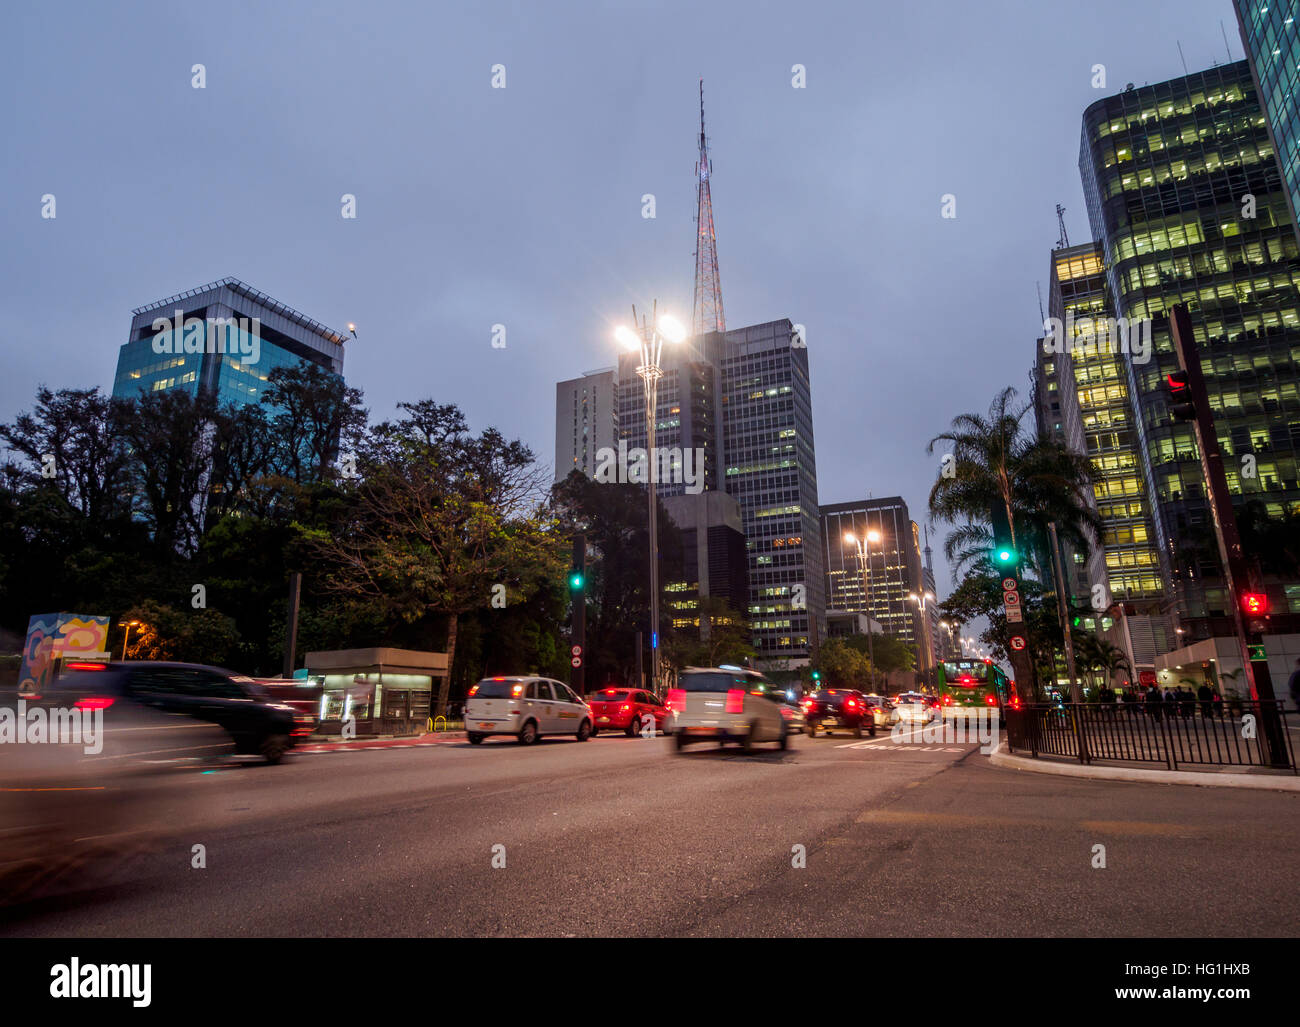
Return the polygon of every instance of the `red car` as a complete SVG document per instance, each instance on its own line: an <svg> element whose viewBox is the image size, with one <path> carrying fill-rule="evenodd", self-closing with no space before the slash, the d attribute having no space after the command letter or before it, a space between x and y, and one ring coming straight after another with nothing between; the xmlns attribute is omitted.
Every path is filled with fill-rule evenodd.
<svg viewBox="0 0 1300 1027"><path fill-rule="evenodd" d="M664 733L664 722L669 712L663 702L651 692L623 686L612 686L588 695L587 700L592 712L593 719L592 734L596 735L599 731L621 729L630 737L640 733L647 724L653 721L656 733Z"/></svg>

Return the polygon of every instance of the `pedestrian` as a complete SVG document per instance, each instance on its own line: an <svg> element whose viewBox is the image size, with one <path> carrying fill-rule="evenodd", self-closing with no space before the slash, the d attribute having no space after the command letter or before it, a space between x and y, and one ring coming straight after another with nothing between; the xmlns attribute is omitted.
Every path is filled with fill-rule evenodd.
<svg viewBox="0 0 1300 1027"><path fill-rule="evenodd" d="M1214 706L1215 715L1221 720L1223 716L1223 697L1218 691L1214 692L1212 701Z"/></svg>
<svg viewBox="0 0 1300 1027"><path fill-rule="evenodd" d="M1179 686L1180 711L1184 720L1190 719L1194 712L1194 703L1195 697L1189 686L1185 687Z"/></svg>
<svg viewBox="0 0 1300 1027"><path fill-rule="evenodd" d="M1297 658L1296 667L1289 679L1288 688L1292 703L1300 711L1300 658Z"/></svg>
<svg viewBox="0 0 1300 1027"><path fill-rule="evenodd" d="M1162 712L1163 698L1158 688L1154 684L1149 686L1145 699L1145 704L1146 712L1155 720L1160 720Z"/></svg>
<svg viewBox="0 0 1300 1027"><path fill-rule="evenodd" d="M1203 682L1198 690L1197 696L1200 701L1202 719L1208 718L1212 715L1214 703L1214 692L1210 687L1207 682Z"/></svg>
<svg viewBox="0 0 1300 1027"><path fill-rule="evenodd" d="M1099 698L1099 702L1103 705L1108 713L1113 713L1115 710L1116 697L1113 688L1108 685L1102 687Z"/></svg>
<svg viewBox="0 0 1300 1027"><path fill-rule="evenodd" d="M1122 700L1130 715L1137 715L1139 708L1138 704L1139 700L1135 689L1131 684L1123 691Z"/></svg>

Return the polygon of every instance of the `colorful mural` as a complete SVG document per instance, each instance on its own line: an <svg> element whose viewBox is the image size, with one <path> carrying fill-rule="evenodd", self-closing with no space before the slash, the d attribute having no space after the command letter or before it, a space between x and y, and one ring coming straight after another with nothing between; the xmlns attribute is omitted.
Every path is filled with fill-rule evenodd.
<svg viewBox="0 0 1300 1027"><path fill-rule="evenodd" d="M39 694L48 687L58 659L103 657L107 649L109 620L107 616L56 613L36 615L30 618L18 681L19 694Z"/></svg>

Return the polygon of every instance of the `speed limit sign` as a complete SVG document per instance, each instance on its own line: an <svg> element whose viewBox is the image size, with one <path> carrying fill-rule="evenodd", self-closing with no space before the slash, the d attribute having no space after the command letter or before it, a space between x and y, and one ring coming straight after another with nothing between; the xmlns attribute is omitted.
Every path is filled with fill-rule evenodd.
<svg viewBox="0 0 1300 1027"><path fill-rule="evenodd" d="M571 649L571 655L574 657L580 657L582 654L582 645L574 645ZM575 662L575 666L577 665Z"/></svg>

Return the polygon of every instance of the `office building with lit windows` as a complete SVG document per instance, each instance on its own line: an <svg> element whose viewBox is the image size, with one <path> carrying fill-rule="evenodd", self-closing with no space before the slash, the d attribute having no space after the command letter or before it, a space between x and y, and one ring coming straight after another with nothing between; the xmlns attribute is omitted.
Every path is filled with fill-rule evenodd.
<svg viewBox="0 0 1300 1027"><path fill-rule="evenodd" d="M176 389L215 397L221 405L258 404L273 368L310 362L337 376L343 374L344 334L329 328L236 279L228 278L134 309L128 341L121 345L112 393L114 397L136 399L142 394Z"/></svg>
<svg viewBox="0 0 1300 1027"><path fill-rule="evenodd" d="M780 670L806 665L824 631L825 604L808 356L789 319L695 336L676 346L665 346L657 398L656 449L697 450L703 459L696 491L724 491L738 503L747 556L748 600L746 606L758 662L769 669ZM619 364L619 431L629 450L646 445L644 384L634 371L640 354L624 353ZM690 493L678 474L656 484L664 499Z"/></svg>
<svg viewBox="0 0 1300 1027"><path fill-rule="evenodd" d="M915 647L917 669L924 677L932 665L932 635L914 595L923 596L927 588L922 563L918 525L911 520L906 502L898 496L825 505L819 509L824 553L826 603L829 609L863 614L879 624L884 633L898 638ZM867 543L867 568L863 567L857 544L846 542L846 535L852 534L857 542L868 538L869 531L879 533L879 539ZM926 614L934 612L933 602L927 601Z"/></svg>
<svg viewBox="0 0 1300 1027"><path fill-rule="evenodd" d="M1242 38L1258 95L1264 99L1262 104L1279 164L1293 223L1300 234L1300 0L1234 0Z"/></svg>
<svg viewBox="0 0 1300 1027"><path fill-rule="evenodd" d="M1113 365L1075 362L1074 375L1080 391L1092 390L1094 445L1113 434L1116 479L1126 480L1129 447L1138 457L1153 539L1139 540L1140 508L1125 486L1113 499L1103 493L1115 526L1130 525L1132 536L1112 535L1106 555L1127 553L1144 560L1153 540L1160 563L1164 608L1177 618L1185 640L1230 634L1230 612L1191 424L1174 422L1168 408L1165 374L1176 369L1168 311L1175 303L1188 306L1228 480L1239 514L1249 506L1269 518L1281 518L1300 504L1300 260L1287 197L1260 98L1247 61L1240 61L1154 85L1134 87L1090 105L1083 115L1080 166L1092 231L1104 267L1105 285L1114 317L1151 321L1152 354L1147 363L1119 355L1132 413L1132 427L1121 430L1103 423L1124 410ZM1114 567L1114 592L1156 593L1145 564L1121 565ZM1272 578L1268 588L1274 611L1300 612L1300 585Z"/></svg>
<svg viewBox="0 0 1300 1027"><path fill-rule="evenodd" d="M594 476L600 451L606 448L616 448L619 440L618 371L614 367L585 373L582 377L556 383L555 481L561 480L577 469L590 478Z"/></svg>

